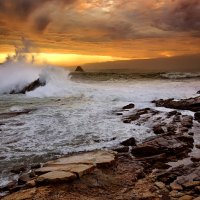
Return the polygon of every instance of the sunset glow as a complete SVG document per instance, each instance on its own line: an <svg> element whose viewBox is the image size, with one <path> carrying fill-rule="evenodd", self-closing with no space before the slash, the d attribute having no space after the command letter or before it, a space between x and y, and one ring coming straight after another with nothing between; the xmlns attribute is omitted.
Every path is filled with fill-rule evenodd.
<svg viewBox="0 0 200 200"><path fill-rule="evenodd" d="M4 60L6 54L14 52L14 46L20 46L22 36L30 41L33 47L32 52L40 53L39 60L47 62L51 64L56 64L64 66L69 65L77 65L86 63L130 59L156 58L163 57L171 57L179 55L200 54L200 28L199 24L200 16L200 2L197 0L147 0L118 0L114 1L108 0L62 0L58 1L54 0L39 0L35 1L19 0L1 0L0 3L0 61Z"/></svg>

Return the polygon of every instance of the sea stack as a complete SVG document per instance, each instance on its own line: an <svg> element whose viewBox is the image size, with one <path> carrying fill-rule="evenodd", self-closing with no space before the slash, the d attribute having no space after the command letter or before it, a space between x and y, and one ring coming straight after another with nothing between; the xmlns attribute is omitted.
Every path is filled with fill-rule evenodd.
<svg viewBox="0 0 200 200"><path fill-rule="evenodd" d="M77 69L76 67L75 72L85 72L81 66L77 66Z"/></svg>

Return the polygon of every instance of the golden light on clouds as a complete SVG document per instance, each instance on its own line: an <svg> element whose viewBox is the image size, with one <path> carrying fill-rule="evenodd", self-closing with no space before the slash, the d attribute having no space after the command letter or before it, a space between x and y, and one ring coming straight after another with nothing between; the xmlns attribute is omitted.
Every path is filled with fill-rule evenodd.
<svg viewBox="0 0 200 200"><path fill-rule="evenodd" d="M34 59L37 64L51 64L56 66L57 65L66 67L70 67L74 66L81 65L89 63L94 63L110 61L123 60L128 60L129 58L116 57L108 56L89 55L68 54L47 53L35 53L27 55L28 60L32 60L32 56L34 56ZM0 62L4 62L5 61L7 56L10 55L11 55L12 57L13 53L7 54L1 53L0 56Z"/></svg>
<svg viewBox="0 0 200 200"><path fill-rule="evenodd" d="M200 1L198 0L135 0L39 0L35 1L31 0L0 0L0 59L3 60L7 52L13 51L13 46L20 43L21 37L25 37L34 43L37 48L36 52L40 52L40 59L54 64L65 65L81 65L82 63L107 61L128 59L135 59L163 57L169 57L179 55L200 54Z"/></svg>

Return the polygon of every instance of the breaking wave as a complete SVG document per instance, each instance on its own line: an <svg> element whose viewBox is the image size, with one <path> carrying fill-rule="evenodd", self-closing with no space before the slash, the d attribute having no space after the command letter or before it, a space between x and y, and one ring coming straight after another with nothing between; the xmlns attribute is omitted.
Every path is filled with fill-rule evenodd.
<svg viewBox="0 0 200 200"><path fill-rule="evenodd" d="M182 72L172 72L168 73L164 73L160 75L162 78L171 79L183 79L196 78L200 78L200 72L198 73L194 73L184 72L186 73Z"/></svg>

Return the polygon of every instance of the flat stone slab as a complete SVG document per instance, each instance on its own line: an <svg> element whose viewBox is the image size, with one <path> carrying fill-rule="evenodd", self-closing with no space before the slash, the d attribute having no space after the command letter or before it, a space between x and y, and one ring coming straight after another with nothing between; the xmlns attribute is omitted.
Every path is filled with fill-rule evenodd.
<svg viewBox="0 0 200 200"><path fill-rule="evenodd" d="M74 173L62 171L52 171L54 172L50 172L42 175L38 177L36 181L40 183L46 182L44 183L59 182L68 181L75 180L77 177Z"/></svg>
<svg viewBox="0 0 200 200"><path fill-rule="evenodd" d="M48 166L48 165L45 167L40 168L36 170L35 171L36 174L42 174L55 171L62 171L76 173L80 176L78 177L80 177L86 174L91 172L95 169L94 165L88 164L68 164L66 165L58 165L50 166L52 165Z"/></svg>
<svg viewBox="0 0 200 200"><path fill-rule="evenodd" d="M97 152L92 152L80 154L68 157L61 158L53 161L50 161L44 164L45 167L48 166L64 165L71 164L91 164L98 167L101 166L105 166L113 164L113 163L115 160L115 153L110 151L95 151Z"/></svg>

